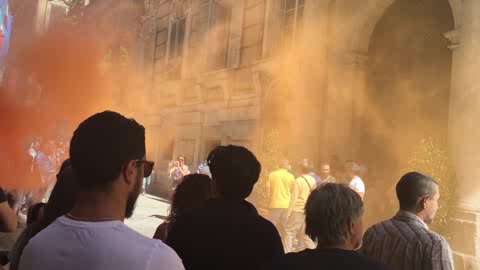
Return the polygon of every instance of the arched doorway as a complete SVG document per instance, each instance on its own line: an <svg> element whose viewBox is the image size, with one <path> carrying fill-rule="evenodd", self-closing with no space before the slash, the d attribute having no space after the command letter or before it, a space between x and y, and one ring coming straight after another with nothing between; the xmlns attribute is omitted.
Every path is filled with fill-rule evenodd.
<svg viewBox="0 0 480 270"><path fill-rule="evenodd" d="M362 134L362 153L368 166L377 174L372 177L378 182L382 182L382 189L391 190L403 170L407 168L413 151L421 144L421 140L429 137L446 145L448 132L448 116L452 54L448 47L448 43L443 34L454 29L453 15L448 0L396 0L386 11L376 25L370 39L368 50L367 81L367 94L368 106L366 120Z"/></svg>

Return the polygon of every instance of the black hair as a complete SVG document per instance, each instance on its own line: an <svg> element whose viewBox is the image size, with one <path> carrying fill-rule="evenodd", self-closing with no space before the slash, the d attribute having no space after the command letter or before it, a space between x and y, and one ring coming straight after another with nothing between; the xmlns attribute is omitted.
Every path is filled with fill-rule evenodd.
<svg viewBox="0 0 480 270"><path fill-rule="evenodd" d="M213 197L212 181L209 176L202 174L190 174L185 176L182 181L177 187L173 195L171 204L170 213L167 219L170 222L175 222L176 217L189 210L203 207L207 200Z"/></svg>
<svg viewBox="0 0 480 270"><path fill-rule="evenodd" d="M45 207L46 204L42 202L38 203L36 203L30 206L27 211L27 222L26 220L27 225L29 225L33 223L38 221L40 217L40 213L41 209Z"/></svg>
<svg viewBox="0 0 480 270"><path fill-rule="evenodd" d="M396 189L397 198L398 198L401 210L410 211L416 211L417 205L421 197L425 195L428 195L433 198L437 190L438 183L431 177L417 172L409 172L402 177L397 184Z"/></svg>
<svg viewBox="0 0 480 270"><path fill-rule="evenodd" d="M26 241L19 243L19 255L22 254L25 247L32 238L51 224L58 218L69 212L73 208L75 200L77 188L77 185L73 175L71 167L67 164L71 162L68 160L62 164L62 168L57 175L57 181L53 189L50 197L48 201L44 206L44 211L43 216L27 226L24 232L26 235Z"/></svg>
<svg viewBox="0 0 480 270"><path fill-rule="evenodd" d="M226 199L244 199L250 195L255 184L258 180L261 170L261 165L253 153L246 148L241 146L229 145L227 146L218 146L208 155L208 163L212 176L214 182L218 192Z"/></svg>
<svg viewBox="0 0 480 270"><path fill-rule="evenodd" d="M70 149L70 155L73 172L78 182L79 188L86 190L108 190L111 186L112 182L121 174L122 169L128 161L143 158L145 155L145 128L132 119L128 119L118 113L110 111L105 111L94 115L83 121L75 131L71 140Z"/></svg>

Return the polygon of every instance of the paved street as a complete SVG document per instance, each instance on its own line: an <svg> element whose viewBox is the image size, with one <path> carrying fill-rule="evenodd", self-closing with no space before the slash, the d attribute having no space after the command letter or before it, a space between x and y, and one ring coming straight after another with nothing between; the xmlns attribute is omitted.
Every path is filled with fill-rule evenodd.
<svg viewBox="0 0 480 270"><path fill-rule="evenodd" d="M133 216L125 221L126 224L133 229L148 237L152 237L158 225L162 223L164 219L168 212L169 205L164 199L157 197L153 196L146 194L148 195L140 195L137 201L137 204Z"/></svg>

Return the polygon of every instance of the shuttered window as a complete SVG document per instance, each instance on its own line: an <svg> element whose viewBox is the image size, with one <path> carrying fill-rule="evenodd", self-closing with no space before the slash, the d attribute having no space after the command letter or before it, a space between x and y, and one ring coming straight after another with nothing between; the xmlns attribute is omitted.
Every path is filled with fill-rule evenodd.
<svg viewBox="0 0 480 270"><path fill-rule="evenodd" d="M170 26L168 46L168 50L167 61L169 62L174 59L183 57L185 39L186 31L186 18L182 17L171 21Z"/></svg>
<svg viewBox="0 0 480 270"><path fill-rule="evenodd" d="M290 43L294 40L298 32L302 28L303 22L303 16L305 4L305 0L285 0L285 9L283 21L283 33L285 42Z"/></svg>
<svg viewBox="0 0 480 270"><path fill-rule="evenodd" d="M303 18L305 6L305 0L268 0L268 15L266 23L265 41L263 51L263 56L268 57L273 55L279 51L282 47L288 49L292 48L297 37L298 37L303 26Z"/></svg>
<svg viewBox="0 0 480 270"><path fill-rule="evenodd" d="M209 20L210 24L208 33L207 60L207 71L213 71L226 68L227 57L229 40L229 34L230 26L229 21L230 9L227 8L214 1L213 0L210 9Z"/></svg>
<svg viewBox="0 0 480 270"><path fill-rule="evenodd" d="M267 5L268 3L268 16L266 22L266 28L263 52L263 57L269 57L273 55L278 52L280 48L282 43L283 31L283 23L285 12L285 0L268 0Z"/></svg>
<svg viewBox="0 0 480 270"><path fill-rule="evenodd" d="M228 52L227 67L232 68L236 68L239 66L240 62L241 44L242 38L245 3L245 0L233 0L232 4L230 25L229 47Z"/></svg>

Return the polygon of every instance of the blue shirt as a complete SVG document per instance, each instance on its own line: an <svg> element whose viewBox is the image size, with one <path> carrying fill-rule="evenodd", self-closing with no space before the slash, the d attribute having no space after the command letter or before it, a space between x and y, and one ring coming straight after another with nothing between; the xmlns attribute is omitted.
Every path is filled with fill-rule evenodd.
<svg viewBox="0 0 480 270"><path fill-rule="evenodd" d="M321 185L324 181L317 175L313 172L309 172L311 173L308 173L308 175L314 178L316 182L317 186L316 184L317 187Z"/></svg>

